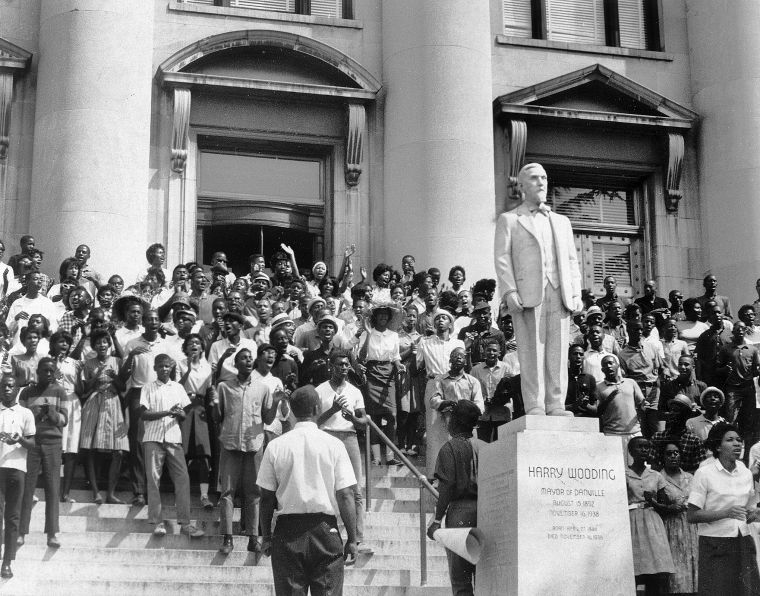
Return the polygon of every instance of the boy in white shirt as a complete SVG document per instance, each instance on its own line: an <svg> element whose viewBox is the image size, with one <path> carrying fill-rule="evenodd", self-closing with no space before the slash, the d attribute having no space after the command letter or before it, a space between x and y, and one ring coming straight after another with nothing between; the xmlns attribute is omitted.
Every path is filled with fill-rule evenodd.
<svg viewBox="0 0 760 596"><path fill-rule="evenodd" d="M165 461L175 487L175 492L178 522L182 527L181 532L191 537L201 537L205 533L190 523L190 484L183 447L180 423L185 417L185 410L191 403L183 387L169 377L176 366L174 360L166 354L160 354L155 357L154 364L157 380L142 387L140 399L140 409L144 427L143 445L146 470L149 517L150 524L155 524L154 535L160 537L166 535L166 526L161 517L161 499L159 485Z"/></svg>

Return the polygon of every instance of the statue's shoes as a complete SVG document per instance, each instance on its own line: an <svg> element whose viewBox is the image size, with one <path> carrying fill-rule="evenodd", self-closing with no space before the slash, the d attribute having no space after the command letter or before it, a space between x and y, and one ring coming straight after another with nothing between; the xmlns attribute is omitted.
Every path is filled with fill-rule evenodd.
<svg viewBox="0 0 760 596"><path fill-rule="evenodd" d="M548 412L549 417L550 416L557 416L574 417L574 414L570 411L560 408Z"/></svg>
<svg viewBox="0 0 760 596"><path fill-rule="evenodd" d="M543 416L547 415L543 408L536 407L534 408L529 409L531 410L526 411L526 415L532 415Z"/></svg>

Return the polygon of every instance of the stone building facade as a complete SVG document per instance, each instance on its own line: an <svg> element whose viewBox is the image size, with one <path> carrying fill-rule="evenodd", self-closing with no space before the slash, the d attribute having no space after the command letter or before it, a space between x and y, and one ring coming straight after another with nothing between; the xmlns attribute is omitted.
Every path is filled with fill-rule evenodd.
<svg viewBox="0 0 760 596"><path fill-rule="evenodd" d="M600 293L602 277L615 273L625 294L639 294L647 277L691 295L699 291L703 274L712 271L735 304L750 300L760 269L760 203L752 199L760 177L759 2L746 0L7 0L0 4L0 233L11 254L25 232L38 237L51 273L80 241L92 245L94 266L104 263L129 276L139 271L147 244L165 243L170 263L207 259L212 248L225 247L236 270L244 270L248 253L271 250L282 241L295 245L304 263L320 257L337 267L345 244L356 242L362 264L395 263L409 251L424 266L464 264L471 280L492 275L491 240L496 215L515 204L510 179L528 160L544 162L550 177L552 207L572 218L586 286Z"/></svg>

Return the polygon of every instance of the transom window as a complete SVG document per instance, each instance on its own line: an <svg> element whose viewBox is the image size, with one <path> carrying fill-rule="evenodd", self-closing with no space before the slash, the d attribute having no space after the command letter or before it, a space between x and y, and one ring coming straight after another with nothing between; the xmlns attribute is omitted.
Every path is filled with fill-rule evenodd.
<svg viewBox="0 0 760 596"><path fill-rule="evenodd" d="M662 51L663 47L660 30L658 0L502 0L504 34L514 37L545 39L551 41L612 46L648 50Z"/></svg>
<svg viewBox="0 0 760 596"><path fill-rule="evenodd" d="M281 12L335 18L353 18L353 7L352 0L184 0L190 3L236 8Z"/></svg>

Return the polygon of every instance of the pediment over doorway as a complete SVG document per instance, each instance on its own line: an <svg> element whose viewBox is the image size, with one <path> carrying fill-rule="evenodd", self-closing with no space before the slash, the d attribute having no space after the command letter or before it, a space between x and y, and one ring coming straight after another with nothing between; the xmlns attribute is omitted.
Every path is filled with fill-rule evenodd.
<svg viewBox="0 0 760 596"><path fill-rule="evenodd" d="M22 70L26 69L31 61L32 53L27 51L20 47L0 37L0 68L9 69L17 69Z"/></svg>
<svg viewBox="0 0 760 596"><path fill-rule="evenodd" d="M690 129L699 117L696 112L600 64L596 64L498 97L494 101L494 111L497 116L550 119L584 121L593 121L613 126L663 127L673 129Z"/></svg>

